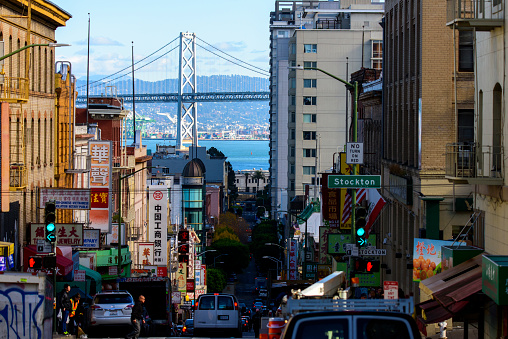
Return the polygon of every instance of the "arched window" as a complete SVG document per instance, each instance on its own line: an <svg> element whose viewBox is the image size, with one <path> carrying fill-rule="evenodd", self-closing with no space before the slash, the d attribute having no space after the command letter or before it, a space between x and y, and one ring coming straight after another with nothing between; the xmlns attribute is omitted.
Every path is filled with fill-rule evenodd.
<svg viewBox="0 0 508 339"><path fill-rule="evenodd" d="M48 79L50 76L50 74L48 72L48 61L47 48L45 48L44 51L44 92L47 93L48 93Z"/></svg>
<svg viewBox="0 0 508 339"><path fill-rule="evenodd" d="M8 62L9 66L9 72L8 76L11 77L13 77L13 64L12 60L5 60ZM12 52L13 50L13 45L12 36L10 36L9 39L9 48L8 53Z"/></svg>
<svg viewBox="0 0 508 339"><path fill-rule="evenodd" d="M47 128L47 120L48 119L44 118L44 153L44 165L48 164L47 163L47 146L48 148L47 139L47 135L49 134Z"/></svg>
<svg viewBox="0 0 508 339"><path fill-rule="evenodd" d="M493 115L492 128L493 134L492 147L493 157L492 170L496 172L501 171L502 159L501 149L502 135L501 121L502 99L502 89L499 83L497 83L494 88L493 93Z"/></svg>
<svg viewBox="0 0 508 339"><path fill-rule="evenodd" d="M49 133L50 137L50 160L50 164L53 164L53 151L54 147L53 138L54 133L53 132L53 120L54 119L50 118L50 129Z"/></svg>
<svg viewBox="0 0 508 339"><path fill-rule="evenodd" d="M31 125L31 135L30 139L31 155L31 165L34 166L35 164L35 120L36 119L32 118Z"/></svg>
<svg viewBox="0 0 508 339"><path fill-rule="evenodd" d="M41 92L42 90L42 71L43 67L42 60L42 53L41 48L39 45L38 52L38 58L37 56L38 62L37 72L38 78L38 92Z"/></svg>
<svg viewBox="0 0 508 339"><path fill-rule="evenodd" d="M37 132L37 145L38 149L37 156L37 165L41 165L41 139L42 141L41 134L41 121L39 117L38 121Z"/></svg>
<svg viewBox="0 0 508 339"><path fill-rule="evenodd" d="M16 62L17 60L17 77L20 78L21 76L21 57L22 57L21 53L17 53L16 56L17 54ZM19 38L17 41L17 49L20 49L21 47L21 43ZM18 89L20 86L20 84L18 84Z"/></svg>

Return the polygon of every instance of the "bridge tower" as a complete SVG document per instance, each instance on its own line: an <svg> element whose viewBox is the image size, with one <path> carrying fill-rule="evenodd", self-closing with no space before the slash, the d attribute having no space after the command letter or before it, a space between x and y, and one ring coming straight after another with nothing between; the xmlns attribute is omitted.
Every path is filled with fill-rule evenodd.
<svg viewBox="0 0 508 339"><path fill-rule="evenodd" d="M193 145L198 146L197 123L197 104L195 99L182 101L182 94L197 94L196 62L195 33L187 33L180 33L179 69L178 109L177 116L177 141L176 145L179 149L183 149L183 142L191 140Z"/></svg>

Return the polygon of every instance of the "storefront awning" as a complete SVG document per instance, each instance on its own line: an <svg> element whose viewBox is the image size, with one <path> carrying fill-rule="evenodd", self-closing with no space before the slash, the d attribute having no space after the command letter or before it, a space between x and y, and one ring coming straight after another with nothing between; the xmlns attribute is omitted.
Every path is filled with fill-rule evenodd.
<svg viewBox="0 0 508 339"><path fill-rule="evenodd" d="M320 211L320 207L319 202L310 202L305 208L297 217L298 224L301 224L308 220L314 212L318 212Z"/></svg>
<svg viewBox="0 0 508 339"><path fill-rule="evenodd" d="M420 282L420 289L428 295L432 295L432 299L416 305L416 316L419 329L426 335L425 325L440 322L450 318L465 308L471 302L470 297L478 292L482 290L482 256L481 254L458 265Z"/></svg>

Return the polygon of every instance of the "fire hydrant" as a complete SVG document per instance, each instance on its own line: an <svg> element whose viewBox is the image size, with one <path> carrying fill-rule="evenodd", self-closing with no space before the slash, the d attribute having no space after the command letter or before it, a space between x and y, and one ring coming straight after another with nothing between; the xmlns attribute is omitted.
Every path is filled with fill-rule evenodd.
<svg viewBox="0 0 508 339"><path fill-rule="evenodd" d="M438 323L440 330L440 339L445 339L448 337L446 336L447 322L445 321Z"/></svg>

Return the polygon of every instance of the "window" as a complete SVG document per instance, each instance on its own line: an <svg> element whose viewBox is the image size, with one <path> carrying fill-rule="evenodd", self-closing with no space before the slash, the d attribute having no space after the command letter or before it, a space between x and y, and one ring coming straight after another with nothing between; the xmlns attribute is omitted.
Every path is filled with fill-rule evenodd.
<svg viewBox="0 0 508 339"><path fill-rule="evenodd" d="M291 54L296 54L296 44L291 44Z"/></svg>
<svg viewBox="0 0 508 339"><path fill-rule="evenodd" d="M474 64L473 41L473 31L459 31L459 71L470 72L474 72Z"/></svg>
<svg viewBox="0 0 508 339"><path fill-rule="evenodd" d="M306 175L314 175L316 173L315 168L315 166L303 166L303 174Z"/></svg>
<svg viewBox="0 0 508 339"><path fill-rule="evenodd" d="M294 96L290 96L290 105L296 105L296 97Z"/></svg>
<svg viewBox="0 0 508 339"><path fill-rule="evenodd" d="M204 296L199 299L199 304L198 306L199 310L214 310L215 308L215 296Z"/></svg>
<svg viewBox="0 0 508 339"><path fill-rule="evenodd" d="M468 110L458 109L458 142L463 142L465 143L474 142L474 110Z"/></svg>
<svg viewBox="0 0 508 339"><path fill-rule="evenodd" d="M295 148L296 147L292 146L290 148L290 157L295 157Z"/></svg>
<svg viewBox="0 0 508 339"><path fill-rule="evenodd" d="M304 79L304 88L316 88L317 80L315 79Z"/></svg>
<svg viewBox="0 0 508 339"><path fill-rule="evenodd" d="M290 166L290 174L295 174L295 166L296 165L292 164Z"/></svg>
<svg viewBox="0 0 508 339"><path fill-rule="evenodd" d="M303 139L306 140L316 140L316 132L314 131L303 131Z"/></svg>
<svg viewBox="0 0 508 339"><path fill-rule="evenodd" d="M296 181L292 180L290 182L290 191L295 191L295 182Z"/></svg>
<svg viewBox="0 0 508 339"><path fill-rule="evenodd" d="M316 102L317 98L315 97L310 97L306 96L308 97L303 97L303 105L316 105Z"/></svg>
<svg viewBox="0 0 508 339"><path fill-rule="evenodd" d="M290 81L290 88L294 89L295 87L296 89L296 80L295 78L291 78Z"/></svg>
<svg viewBox="0 0 508 339"><path fill-rule="evenodd" d="M292 129L290 131L290 139L293 140L295 139L295 131L296 130Z"/></svg>
<svg viewBox="0 0 508 339"><path fill-rule="evenodd" d="M218 310L234 310L233 298L226 296L218 296Z"/></svg>
<svg viewBox="0 0 508 339"><path fill-rule="evenodd" d="M372 43L372 55L371 60L373 69L380 70L382 69L382 59L383 55L382 54L383 42L379 40L373 40Z"/></svg>
<svg viewBox="0 0 508 339"><path fill-rule="evenodd" d="M293 123L297 122L296 121L295 114L296 116L295 112L291 112L291 122Z"/></svg>
<svg viewBox="0 0 508 339"><path fill-rule="evenodd" d="M288 38L289 36L289 31L287 30L279 30L277 33L277 37L280 38Z"/></svg>
<svg viewBox="0 0 508 339"><path fill-rule="evenodd" d="M316 157L316 149L303 149L303 157L307 157L305 158L312 157Z"/></svg>
<svg viewBox="0 0 508 339"><path fill-rule="evenodd" d="M313 61L305 61L304 64L304 68L317 68L317 62Z"/></svg>
<svg viewBox="0 0 508 339"><path fill-rule="evenodd" d="M303 114L303 122L306 123L316 123L316 119L317 115L315 114Z"/></svg>
<svg viewBox="0 0 508 339"><path fill-rule="evenodd" d="M304 53L317 53L317 44L304 44Z"/></svg>

